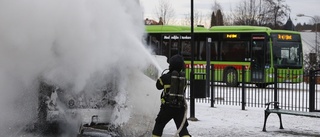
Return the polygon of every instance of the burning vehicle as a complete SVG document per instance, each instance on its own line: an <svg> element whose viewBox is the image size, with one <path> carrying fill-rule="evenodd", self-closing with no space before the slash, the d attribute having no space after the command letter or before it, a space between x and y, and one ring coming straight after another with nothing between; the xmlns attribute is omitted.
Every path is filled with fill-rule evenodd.
<svg viewBox="0 0 320 137"><path fill-rule="evenodd" d="M39 94L38 99L38 111L37 120L33 127L32 131L39 132L43 135L55 135L63 132L65 126L71 123L77 126L78 130L77 132L78 136L102 136L100 135L95 135L97 133L114 137L122 136L122 129L111 122L115 111L119 111L119 107L126 108L126 104L121 103L116 99L120 91L119 86L119 78L114 76L109 79L104 81L108 84L100 85L93 84L89 85L82 91L73 91L72 86L61 87L57 86L51 82L41 79L38 90ZM159 72L155 66L149 65L150 66L141 73L154 80L157 78Z"/></svg>
<svg viewBox="0 0 320 137"><path fill-rule="evenodd" d="M110 120L115 107L117 104L115 97L118 93L117 91L116 84L112 82L101 88L91 91L72 92L54 85L52 85L42 81L39 86L38 111L38 116L37 121L35 125L37 130L44 134L54 134L62 132L61 127L62 124L70 123L70 121L80 121L78 124L80 128L79 130L79 134L83 134L87 127L93 129L99 129L108 131L113 130L112 132L113 136L118 136L119 134L116 128L115 128L110 124Z"/></svg>

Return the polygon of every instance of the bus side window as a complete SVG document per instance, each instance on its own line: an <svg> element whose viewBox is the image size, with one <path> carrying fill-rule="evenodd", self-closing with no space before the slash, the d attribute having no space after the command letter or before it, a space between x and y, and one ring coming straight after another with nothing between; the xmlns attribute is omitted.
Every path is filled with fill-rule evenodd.
<svg viewBox="0 0 320 137"><path fill-rule="evenodd" d="M241 42L241 44L237 46L237 49L235 54L237 54L238 55L236 59L238 60L236 61L245 61L246 51L246 45L244 41L242 44Z"/></svg>
<svg viewBox="0 0 320 137"><path fill-rule="evenodd" d="M181 52L181 53L184 57L185 58L190 59L191 57L191 48L190 41L184 41L183 40L182 45L181 49L182 47Z"/></svg>
<svg viewBox="0 0 320 137"><path fill-rule="evenodd" d="M179 54L179 49L178 51L179 47L178 49L179 45L178 47L178 42L172 42L171 49L171 56L178 54Z"/></svg>
<svg viewBox="0 0 320 137"><path fill-rule="evenodd" d="M218 60L217 54L218 56L217 51L217 43L219 42L213 42L211 45L211 60Z"/></svg>
<svg viewBox="0 0 320 137"><path fill-rule="evenodd" d="M246 61L246 57L250 56L249 55L248 53L249 49L249 42L247 41L226 41L221 44L221 60L226 61Z"/></svg>
<svg viewBox="0 0 320 137"><path fill-rule="evenodd" d="M222 61L226 60L227 55L226 55L228 51L228 48L226 46L225 47L223 43L221 43L221 53L220 58Z"/></svg>
<svg viewBox="0 0 320 137"><path fill-rule="evenodd" d="M199 60L204 60L202 61L206 60L207 49L205 48L207 48L205 44L203 43L207 43L202 41L199 48L200 53L199 56ZM217 42L213 42L215 43L211 43L210 48L211 52L210 50L210 60L217 60L217 54L218 56L217 51Z"/></svg>
<svg viewBox="0 0 320 137"><path fill-rule="evenodd" d="M199 60L206 60L206 48L204 43L206 43L204 41L200 41L200 44L198 48L199 50L198 56L199 54L198 59Z"/></svg>
<svg viewBox="0 0 320 137"><path fill-rule="evenodd" d="M167 57L168 59L169 55L169 51L168 53L169 49L168 44L170 42L166 41L162 41L161 48L161 54L159 55L163 55Z"/></svg>
<svg viewBox="0 0 320 137"><path fill-rule="evenodd" d="M266 58L265 56L266 60L266 64L268 67L271 63L271 61L270 58L271 60L270 48L271 47L267 46L266 53ZM268 44L269 46L269 43Z"/></svg>
<svg viewBox="0 0 320 137"><path fill-rule="evenodd" d="M152 37L151 40L150 44L153 52L158 55L159 53L160 55L160 47L159 42L156 37Z"/></svg>
<svg viewBox="0 0 320 137"><path fill-rule="evenodd" d="M281 63L281 55L280 51L275 50L275 53L274 51L273 56L274 64L276 64L280 65Z"/></svg>

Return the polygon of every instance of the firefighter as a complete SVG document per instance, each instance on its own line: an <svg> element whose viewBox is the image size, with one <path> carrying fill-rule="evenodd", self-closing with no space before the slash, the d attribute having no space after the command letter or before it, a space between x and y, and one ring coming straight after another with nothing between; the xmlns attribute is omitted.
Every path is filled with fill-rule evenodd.
<svg viewBox="0 0 320 137"><path fill-rule="evenodd" d="M182 127L180 131L178 130L180 137L191 137L187 129L188 123L186 119L186 113L187 105L184 97L183 95L183 100L180 100L180 102L171 103L171 102L170 98L168 94L170 91L170 87L172 87L171 78L172 72L176 72L175 73L183 71L185 66L184 61L182 56L178 55L173 55L169 60L169 72L165 74L162 74L160 78L157 80L156 85L157 89L161 90L163 89L161 96L161 103L160 112L159 112L155 121L156 122L152 133L152 137L161 137L163 132L163 130L167 123L172 119L173 119L177 128L178 129L181 125ZM185 91L185 86L184 89Z"/></svg>

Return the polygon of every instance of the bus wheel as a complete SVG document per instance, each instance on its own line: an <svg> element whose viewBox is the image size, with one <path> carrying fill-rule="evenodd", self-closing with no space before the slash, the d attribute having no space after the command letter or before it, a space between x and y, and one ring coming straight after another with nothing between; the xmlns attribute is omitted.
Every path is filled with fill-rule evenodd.
<svg viewBox="0 0 320 137"><path fill-rule="evenodd" d="M238 80L238 75L236 70L232 68L230 68L226 70L224 74L224 82L225 82L227 86L235 87L239 85Z"/></svg>
<svg viewBox="0 0 320 137"><path fill-rule="evenodd" d="M264 83L258 83L255 85L259 88L266 88L268 84Z"/></svg>

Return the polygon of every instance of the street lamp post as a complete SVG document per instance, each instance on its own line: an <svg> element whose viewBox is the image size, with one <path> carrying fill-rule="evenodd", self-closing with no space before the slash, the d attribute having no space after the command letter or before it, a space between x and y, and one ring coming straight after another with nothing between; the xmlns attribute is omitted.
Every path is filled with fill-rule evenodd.
<svg viewBox="0 0 320 137"><path fill-rule="evenodd" d="M193 121L198 121L198 120L195 116L195 107L194 86L194 59L195 57L194 53L195 49L194 32L194 14L193 16L194 10L194 0L191 0L191 31L191 64L190 81L190 112L190 118L187 119Z"/></svg>
<svg viewBox="0 0 320 137"><path fill-rule="evenodd" d="M315 53L316 51L316 56L318 56L318 46L317 37L318 39L317 34L317 22L315 18L314 17L303 14L297 14L297 17L308 17L313 19L315 24L315 51L316 49Z"/></svg>

